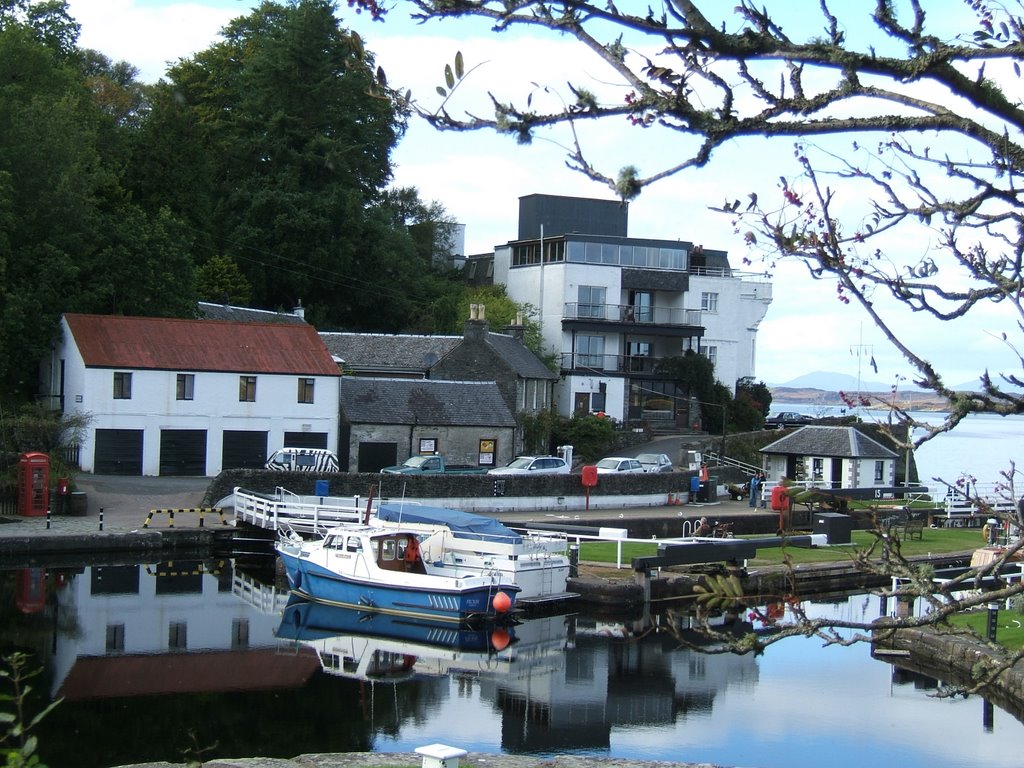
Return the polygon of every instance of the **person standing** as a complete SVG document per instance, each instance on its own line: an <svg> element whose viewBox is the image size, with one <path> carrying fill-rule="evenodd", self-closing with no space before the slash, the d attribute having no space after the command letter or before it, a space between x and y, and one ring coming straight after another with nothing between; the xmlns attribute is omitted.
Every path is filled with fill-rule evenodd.
<svg viewBox="0 0 1024 768"><path fill-rule="evenodd" d="M749 506L755 509L758 505L758 494L760 487L760 472L755 472L751 477L749 481Z"/></svg>

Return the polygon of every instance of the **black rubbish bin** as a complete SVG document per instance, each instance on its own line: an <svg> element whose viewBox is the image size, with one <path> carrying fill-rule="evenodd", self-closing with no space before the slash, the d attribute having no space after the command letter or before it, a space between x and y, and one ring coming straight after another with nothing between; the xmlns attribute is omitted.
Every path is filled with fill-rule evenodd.
<svg viewBox="0 0 1024 768"><path fill-rule="evenodd" d="M847 515L831 512L813 512L812 530L813 534L825 534L829 545L840 544L850 544L852 540L853 518Z"/></svg>
<svg viewBox="0 0 1024 768"><path fill-rule="evenodd" d="M87 500L87 494L84 492L73 492L69 494L70 498L67 508L67 514L71 516L86 516L88 511Z"/></svg>

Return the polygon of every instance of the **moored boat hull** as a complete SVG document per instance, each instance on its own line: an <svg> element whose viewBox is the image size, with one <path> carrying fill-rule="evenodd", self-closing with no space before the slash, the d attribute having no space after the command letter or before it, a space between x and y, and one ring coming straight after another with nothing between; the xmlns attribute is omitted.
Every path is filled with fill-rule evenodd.
<svg viewBox="0 0 1024 768"><path fill-rule="evenodd" d="M512 617L518 587L477 577L462 579L443 577L421 579L424 584L406 583L392 583L376 578L371 574L364 578L343 574L279 547L279 553L292 591L304 598L329 605L433 621L464 623L479 620L501 621Z"/></svg>

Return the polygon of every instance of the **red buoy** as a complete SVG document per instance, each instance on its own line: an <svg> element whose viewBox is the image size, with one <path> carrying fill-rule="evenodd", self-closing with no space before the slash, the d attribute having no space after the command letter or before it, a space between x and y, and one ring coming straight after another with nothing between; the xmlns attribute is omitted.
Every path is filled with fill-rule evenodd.
<svg viewBox="0 0 1024 768"><path fill-rule="evenodd" d="M505 613L509 611L511 607L511 598L505 593L499 590L492 599L492 606L497 613Z"/></svg>

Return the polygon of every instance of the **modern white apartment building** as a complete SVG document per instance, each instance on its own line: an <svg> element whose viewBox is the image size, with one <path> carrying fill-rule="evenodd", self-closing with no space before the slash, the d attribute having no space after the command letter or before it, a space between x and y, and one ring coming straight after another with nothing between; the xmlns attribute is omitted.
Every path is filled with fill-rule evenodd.
<svg viewBox="0 0 1024 768"><path fill-rule="evenodd" d="M545 346L560 354L562 376L555 392L559 413L603 412L628 424L666 420L689 426L696 417L671 380L655 372L659 362L692 350L713 360L717 379L734 391L738 380L755 374L757 328L772 299L772 285L766 279L734 272L724 251L706 249L686 241L627 238L628 203L537 194L520 198L518 239L495 248L493 281L505 285L510 298L537 308Z"/></svg>

